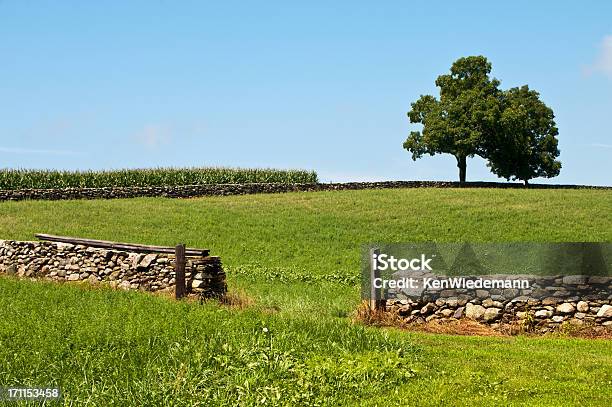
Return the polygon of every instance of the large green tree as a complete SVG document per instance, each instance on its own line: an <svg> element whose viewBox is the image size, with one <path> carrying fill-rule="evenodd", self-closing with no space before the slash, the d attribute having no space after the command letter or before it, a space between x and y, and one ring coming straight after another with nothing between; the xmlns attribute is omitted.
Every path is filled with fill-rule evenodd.
<svg viewBox="0 0 612 407"><path fill-rule="evenodd" d="M471 56L458 59L452 66L449 74L439 76L435 82L440 91L439 98L429 95L423 95L412 104L408 116L412 123L419 123L423 125L422 131L412 131L402 146L412 154L413 161L427 154L431 155L444 153L451 154L456 158L460 182L464 183L466 179L467 158L477 155L488 160L488 165L494 174L507 179L521 179L527 184L530 179L537 177L552 177L559 174L561 163L555 159L559 156L557 137L558 133L552 110L539 99L539 94L525 86L504 91L499 89L499 80L490 77L491 65L484 56Z"/></svg>
<svg viewBox="0 0 612 407"><path fill-rule="evenodd" d="M467 158L475 155L486 156L486 140L495 131L499 124L501 91L498 89L499 81L490 77L491 65L484 56L471 56L458 59L452 66L449 74L439 76L435 82L440 91L439 99L430 95L422 95L416 102L412 103L408 116L411 122L424 124L422 131L413 131L404 143L404 148L411 152L414 161L426 154L432 155L443 153L451 154L456 158L460 183L466 182Z"/></svg>
<svg viewBox="0 0 612 407"><path fill-rule="evenodd" d="M523 180L527 186L529 179L539 177L553 177L559 174L562 164L556 159L559 155L557 136L558 132L554 119L553 111L540 100L539 93L526 86L512 88L504 92L501 100L502 112L500 120L500 131L493 134L487 144L487 157L489 161L488 165L493 173L508 180Z"/></svg>

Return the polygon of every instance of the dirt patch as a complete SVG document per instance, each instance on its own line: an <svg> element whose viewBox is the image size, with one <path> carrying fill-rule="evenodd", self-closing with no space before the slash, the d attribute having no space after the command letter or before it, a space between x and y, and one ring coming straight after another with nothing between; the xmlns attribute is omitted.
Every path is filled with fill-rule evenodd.
<svg viewBox="0 0 612 407"><path fill-rule="evenodd" d="M251 297L242 289L237 291L228 291L225 296L218 300L221 305L222 305L232 309L242 310L251 307L255 304L255 300Z"/></svg>

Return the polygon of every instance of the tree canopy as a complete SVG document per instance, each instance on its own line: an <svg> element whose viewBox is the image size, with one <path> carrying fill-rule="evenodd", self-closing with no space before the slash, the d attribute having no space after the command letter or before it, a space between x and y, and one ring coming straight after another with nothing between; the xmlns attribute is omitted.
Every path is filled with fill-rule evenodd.
<svg viewBox="0 0 612 407"><path fill-rule="evenodd" d="M440 91L439 98L429 95L423 95L412 104L408 116L412 123L419 123L423 125L422 131L412 131L402 146L412 154L413 161L427 154L431 155L444 153L453 155L457 161L460 183L466 181L467 158L477 155L489 160L490 169L499 177L527 180L540 176L552 177L559 174L560 163L554 159L559 155L556 137L558 132L554 122L552 110L539 100L539 94L525 86L504 91L499 89L500 81L490 77L491 63L483 56L471 56L458 59L451 67L450 74L440 75L435 82Z"/></svg>
<svg viewBox="0 0 612 407"><path fill-rule="evenodd" d="M561 164L556 158L559 154L557 135L558 130L555 124L553 111L539 99L539 93L526 86L512 88L504 92L502 98L502 113L500 123L501 130L492 141L487 149L488 165L493 173L507 179L522 180L527 184L530 179L538 177L553 177L559 175Z"/></svg>

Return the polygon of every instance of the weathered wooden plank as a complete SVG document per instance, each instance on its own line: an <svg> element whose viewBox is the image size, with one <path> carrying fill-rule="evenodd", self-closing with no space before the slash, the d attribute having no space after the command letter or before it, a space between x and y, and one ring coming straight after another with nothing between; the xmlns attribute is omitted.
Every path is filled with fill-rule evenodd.
<svg viewBox="0 0 612 407"><path fill-rule="evenodd" d="M178 244L175 249L175 298L180 299L186 295L185 278L185 267L186 263L185 258L185 244Z"/></svg>
<svg viewBox="0 0 612 407"><path fill-rule="evenodd" d="M158 253L175 254L175 248L168 246L160 246L125 243L91 239L60 236L39 233L34 235L40 240L65 243L117 250L147 253ZM210 253L208 249L190 248L185 250L185 255L190 256L206 256Z"/></svg>

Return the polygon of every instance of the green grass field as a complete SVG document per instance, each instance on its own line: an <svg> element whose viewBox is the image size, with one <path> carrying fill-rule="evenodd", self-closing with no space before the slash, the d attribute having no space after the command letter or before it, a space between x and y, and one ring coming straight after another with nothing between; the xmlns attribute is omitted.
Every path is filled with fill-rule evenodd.
<svg viewBox="0 0 612 407"><path fill-rule="evenodd" d="M0 203L0 238L31 239L36 232L124 241L169 245L184 242L191 246L212 248L212 253L221 256L228 273L230 289L252 298L253 304L243 309L210 304L181 303L151 295L0 278L0 385L58 385L65 391L66 403L98 405L441 405L607 405L612 397L612 343L608 340L590 340L565 337L468 337L407 332L360 326L349 318L359 303L359 268L361 244L374 241L502 242L511 241L612 241L612 192L581 190L397 189L219 197L184 200L146 198L126 200Z"/></svg>

